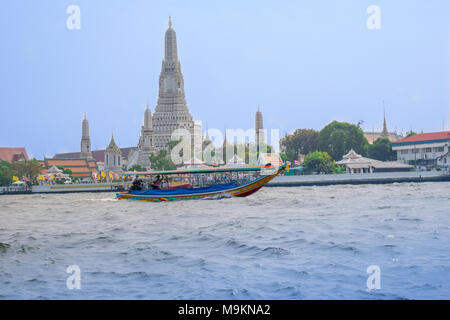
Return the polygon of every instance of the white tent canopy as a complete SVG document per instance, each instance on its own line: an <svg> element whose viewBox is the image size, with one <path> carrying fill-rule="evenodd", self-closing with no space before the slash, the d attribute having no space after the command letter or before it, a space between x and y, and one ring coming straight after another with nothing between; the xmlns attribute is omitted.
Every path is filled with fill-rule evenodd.
<svg viewBox="0 0 450 320"><path fill-rule="evenodd" d="M205 162L197 158L194 157L192 158L186 162L182 163L184 164L184 168L189 168L203 166L205 165Z"/></svg>
<svg viewBox="0 0 450 320"><path fill-rule="evenodd" d="M245 161L236 154L234 156L227 161L227 165L232 166L236 166L245 165Z"/></svg>

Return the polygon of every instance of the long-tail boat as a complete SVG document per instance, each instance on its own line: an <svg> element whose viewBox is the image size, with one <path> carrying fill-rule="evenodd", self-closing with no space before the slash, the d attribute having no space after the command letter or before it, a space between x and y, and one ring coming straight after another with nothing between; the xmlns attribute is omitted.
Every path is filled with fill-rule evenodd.
<svg viewBox="0 0 450 320"><path fill-rule="evenodd" d="M145 172L125 172L124 176L132 176L147 177L147 181L148 187L142 187L143 181L134 180L133 187L129 191L125 192L117 193L117 198L121 199L160 202L165 201L196 199L217 199L227 197L245 197L257 191L284 170L286 166L274 167L270 164L263 166L249 166L229 167L209 168L211 167L177 170ZM152 184L154 176L159 181L171 181L166 177L173 177L176 176L184 177L189 176L192 181L187 188L177 186L171 187L169 182L164 186Z"/></svg>

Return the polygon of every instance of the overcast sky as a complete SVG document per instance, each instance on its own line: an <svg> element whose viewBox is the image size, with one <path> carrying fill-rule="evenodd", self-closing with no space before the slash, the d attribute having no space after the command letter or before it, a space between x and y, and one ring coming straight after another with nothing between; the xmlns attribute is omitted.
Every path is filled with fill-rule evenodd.
<svg viewBox="0 0 450 320"><path fill-rule="evenodd" d="M226 1L70 0L2 0L0 7L0 105L1 111L0 146L23 146L34 156L41 159L59 152L80 151L81 119L86 112L89 121L92 149L104 148L108 143L113 129L116 142L122 147L136 146L146 102L153 112L156 104L165 32L169 16L173 16L173 25L176 32L188 106L194 118L207 123L209 128L250 128L254 126L254 114L259 104L263 113L265 128L279 128L282 135L297 128L313 128L318 130L334 119L356 123L362 119L364 131L381 130L383 118L382 100L385 102L389 130L441 131L444 124L450 130L450 1L442 0L416 1L358 0ZM72 31L66 27L67 7L74 4L81 8L81 29ZM371 4L381 8L381 29L368 30L366 22L370 15L366 11Z"/></svg>

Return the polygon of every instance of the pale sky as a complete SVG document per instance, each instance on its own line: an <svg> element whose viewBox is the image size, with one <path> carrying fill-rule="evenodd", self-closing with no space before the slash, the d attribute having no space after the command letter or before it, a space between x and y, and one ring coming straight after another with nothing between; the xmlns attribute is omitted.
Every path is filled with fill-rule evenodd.
<svg viewBox="0 0 450 320"><path fill-rule="evenodd" d="M159 75L163 56L164 34L169 16L173 16L173 26L177 33L179 56L184 77L187 103L193 117L207 123L209 128L241 128L245 130L254 126L254 115L259 104L263 113L265 127L279 129L282 135L297 128L313 128L319 130L334 119L354 123L363 120L363 130L382 129L384 99L389 130L405 131L411 130L428 132L442 130L443 122L450 131L450 2L445 0L415 1L398 0L272 1L206 1L45 0L3 0L0 12L0 106L1 110L0 146L25 147L29 153L40 159L60 152L79 151L83 113L89 119L92 149L102 149L108 144L113 129L116 142L122 147L136 146L146 102L153 112L156 105ZM73 4L81 8L81 30L70 30L66 27L67 7ZM365 12L370 4L381 8L381 30L369 30L365 24L370 15Z"/></svg>

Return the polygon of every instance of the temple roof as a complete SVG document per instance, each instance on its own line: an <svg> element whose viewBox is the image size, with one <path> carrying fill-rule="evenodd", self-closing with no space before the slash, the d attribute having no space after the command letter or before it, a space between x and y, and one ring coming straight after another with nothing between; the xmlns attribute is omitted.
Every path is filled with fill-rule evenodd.
<svg viewBox="0 0 450 320"><path fill-rule="evenodd" d="M69 153L62 153L54 155L53 159L79 159L81 155L81 152L71 152ZM105 157L105 149L100 149L102 150L96 150L92 151L92 155L94 160L98 162L103 162ZM130 152L133 150L138 149L135 147L128 147L124 148L119 148L121 149L121 153L123 158L127 159Z"/></svg>
<svg viewBox="0 0 450 320"><path fill-rule="evenodd" d="M112 134L110 142L106 149L106 151L113 151L113 152L121 154L121 150L120 149L117 145L114 140L113 134Z"/></svg>
<svg viewBox="0 0 450 320"><path fill-rule="evenodd" d="M50 159L46 158L41 162L43 167L40 174L50 174L61 169L56 167L63 167L64 169L68 169L72 171L72 176L75 177L85 178L93 176L91 174L98 172L98 168L95 160L89 160L84 158L80 159L74 158L70 159Z"/></svg>
<svg viewBox="0 0 450 320"><path fill-rule="evenodd" d="M347 154L343 156L343 159L354 159L361 158L362 156L358 154L352 149L347 153Z"/></svg>
<svg viewBox="0 0 450 320"><path fill-rule="evenodd" d="M13 162L21 159L22 158L26 160L28 160L28 156L26 151L25 148L0 148L0 160L3 160L9 162Z"/></svg>

